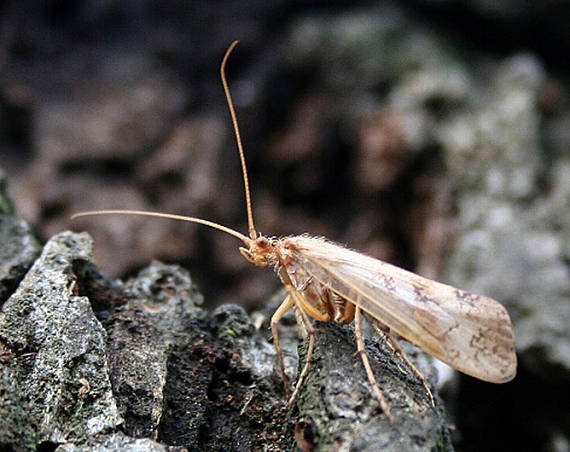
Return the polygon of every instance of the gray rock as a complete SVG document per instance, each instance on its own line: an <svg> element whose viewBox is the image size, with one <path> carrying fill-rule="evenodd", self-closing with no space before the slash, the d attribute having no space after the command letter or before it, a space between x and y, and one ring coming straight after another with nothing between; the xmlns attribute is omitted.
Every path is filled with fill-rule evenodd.
<svg viewBox="0 0 570 452"><path fill-rule="evenodd" d="M202 304L202 296L198 293L187 272L176 267L154 262L125 284L127 303L118 307L110 317L106 324L109 335L108 348L110 376L114 394L125 422L124 429L127 434L135 438L156 438L159 423L163 415L164 401L163 391L167 377L168 348L193 332L186 330L188 321L205 317L206 313L195 306Z"/></svg>
<svg viewBox="0 0 570 452"><path fill-rule="evenodd" d="M349 327L319 324L316 351L310 375L292 412L287 409L272 344L268 343L267 321L284 296L279 292L254 322L240 306L224 305L209 313L200 307L202 299L186 270L156 262L125 283L105 279L91 261L91 240L87 234L64 232L52 237L0 314L1 379L2 385L0 444L18 450L33 450L40 444L62 444L59 450L175 450L168 446L183 446L191 450L283 450L292 447L294 425L299 448L311 441L322 451L334 444L371 451L380 437L385 445L412 444L410 439L450 449L441 411L430 408L424 389L391 353L372 340L369 354L399 422L390 423L372 396L360 359L354 356L355 344ZM292 376L303 361L296 360L297 332L292 314L283 319L281 329L287 372ZM425 361L420 367L432 376L433 369Z"/></svg>
<svg viewBox="0 0 570 452"><path fill-rule="evenodd" d="M0 306L13 293L19 283L40 253L40 246L33 234L28 224L24 221L14 216L12 206L6 192L5 180L3 171L0 168Z"/></svg>
<svg viewBox="0 0 570 452"><path fill-rule="evenodd" d="M108 374L106 350L106 333L94 314L88 299L77 295L77 288L73 268L77 262L91 259L91 241L88 235L63 232L51 239L16 291L6 302L0 315L0 342L2 361L2 381L9 382L11 390L1 392L2 422L6 424L0 430L0 444L10 445L17 450L27 450L43 442L59 443L84 441L97 434L117 427L122 421L117 409Z"/></svg>
<svg viewBox="0 0 570 452"><path fill-rule="evenodd" d="M419 270L458 287L491 296L507 306L514 323L520 375L509 385L492 386L455 374L456 391L454 413L458 429L472 449L487 449L486 439L495 435L502 444L510 446L521 440L522 447L537 447L543 444L544 427L527 427L522 406L518 409L518 400L534 393L533 411L549 413L547 436L553 445L567 426L567 410L560 405L558 388L567 385L570 368L570 282L568 267L570 225L570 115L565 96L566 83L555 78L535 54L521 53L502 59L469 53L466 45L449 46L437 35L438 27L423 27L393 6L373 9L346 11L340 14L303 16L295 25L288 45L291 63L296 67L315 60L328 69L318 84L334 94L334 104L348 129L363 117L373 124L361 142L372 142L370 156L365 146L356 147L362 170L354 179L365 180L368 171L375 183L391 171L395 173L389 182L405 177L406 164L392 165L395 158L429 164L428 174L420 174L419 187L413 195L421 206L420 215L407 211L404 216ZM367 226L373 229L378 207L388 196L377 183L376 194ZM376 162L387 148L388 159L380 169ZM408 208L405 199L405 193L396 199ZM387 86L385 95L377 85Z"/></svg>
<svg viewBox="0 0 570 452"><path fill-rule="evenodd" d="M6 178L4 170L0 167L0 215L11 215L13 212L13 208L12 203L8 196L6 192Z"/></svg>
<svg viewBox="0 0 570 452"><path fill-rule="evenodd" d="M41 248L38 242L34 236L28 224L23 220L7 215L0 215L0 305L13 293L19 283L40 253Z"/></svg>
<svg viewBox="0 0 570 452"><path fill-rule="evenodd" d="M457 223L461 232L449 256L446 278L453 284L492 296L507 305L514 317L518 348L524 364L538 374L545 375L545 369L565 369L566 375L570 370L570 311L567 306L570 296L567 261L570 226L567 213L570 207L570 180L568 147L556 150L551 157L553 162L548 167L543 157L547 152L542 142L537 102L538 90L546 77L540 63L530 55L518 55L504 62L493 75L488 90L480 93L487 98L480 106L442 126L441 143L446 151L451 177L458 194L459 213ZM553 181L550 190L545 191L540 181L545 179ZM455 138L462 136L462 143Z"/></svg>
<svg viewBox="0 0 570 452"><path fill-rule="evenodd" d="M383 414L369 384L361 359L355 354L356 346L351 328L334 324L318 323L316 346L312 369L298 403L299 413L296 430L298 441L301 436L318 451L334 450L345 451L353 450L366 451L384 450L395 451L452 450L444 413L442 407L433 408L424 387L406 365L394 356L384 343L373 335L368 338L368 353L373 365L373 370L397 420L394 424ZM436 377L433 366L416 348L405 346L406 351L433 387Z"/></svg>
<svg viewBox="0 0 570 452"><path fill-rule="evenodd" d="M127 436L122 433L116 433L99 438L82 445L78 445L69 443L60 446L55 450L58 452L184 452L188 450L184 447L170 446L166 446L158 443L150 439L138 439Z"/></svg>

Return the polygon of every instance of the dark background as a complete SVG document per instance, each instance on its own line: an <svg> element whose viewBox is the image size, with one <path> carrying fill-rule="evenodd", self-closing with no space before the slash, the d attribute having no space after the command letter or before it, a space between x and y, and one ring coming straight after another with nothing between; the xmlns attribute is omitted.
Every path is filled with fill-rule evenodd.
<svg viewBox="0 0 570 452"><path fill-rule="evenodd" d="M567 324L554 330L517 297L526 290L526 276L542 271L528 255L501 253L492 262L521 268L514 278L476 260L465 263L458 251L471 226L465 201L486 208L480 199L500 199L504 206L526 212L521 234L508 236L513 223L498 228L515 242L536 236L533 218L544 224L539 236L555 237L562 281L568 274L568 219L563 207L568 207L568 138L569 3L562 1L536 2L428 1L391 2L305 1L194 2L122 1L7 1L0 8L0 165L8 175L11 194L20 215L31 223L42 240L63 229L87 230L95 237L96 258L104 272L113 277L129 277L154 258L185 265L198 282L210 306L233 301L253 310L280 286L273 274L253 268L238 253L235 238L194 225L135 217L86 218L72 223L69 215L84 210L118 208L161 211L205 218L246 232L241 173L219 75L220 59L232 39L240 40L227 68L246 148L257 229L266 235L310 234L324 236L405 268L498 298L507 305L521 331L521 365L518 379L508 385L494 386L463 377L448 386L457 450L569 450L568 365L567 344ZM503 127L485 109L486 102L499 99L513 87L496 74L518 72L532 87L531 125L537 129L526 155L507 154L483 125L476 133L483 136L473 158L452 158L453 146L441 136L453 122L478 109L481 120ZM548 303L568 301L568 289L563 287L550 297L551 270L532 289L536 307L563 319ZM498 166L532 188L511 192L500 184L494 192L483 185ZM453 74L456 69L466 76L442 82L436 71ZM544 223L537 215L545 209L558 215ZM525 132L514 127L513 142ZM534 163L532 175L524 170L531 159ZM538 250L551 242L538 240Z"/></svg>

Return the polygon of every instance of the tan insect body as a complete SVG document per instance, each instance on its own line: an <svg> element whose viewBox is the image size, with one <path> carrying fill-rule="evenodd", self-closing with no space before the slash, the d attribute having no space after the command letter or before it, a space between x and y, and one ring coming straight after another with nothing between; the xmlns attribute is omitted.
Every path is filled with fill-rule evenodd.
<svg viewBox="0 0 570 452"><path fill-rule="evenodd" d="M112 210L79 213L71 217L114 214L151 216L199 223L222 231L241 239L245 246L238 249L249 262L261 267L273 267L287 290L288 295L271 319L271 327L280 369L287 392L290 387L285 373L277 323L290 309L295 311L300 328L309 341L306 361L289 402L293 403L308 372L314 345L314 329L310 320L331 321L346 324L354 321L357 350L360 354L373 390L383 410L391 420L395 418L376 381L365 351L361 324L363 314L391 347L412 369L425 386L433 404L433 398L425 379L401 350L397 339L403 338L458 370L485 381L503 384L515 377L517 365L512 327L507 311L501 304L490 298L470 293L426 278L348 249L324 239L303 235L273 240L258 234L254 225L247 170L238 124L225 74L225 67L228 57L238 42L234 41L224 55L220 71L236 137L243 175L249 236L213 222L198 218L152 212Z"/></svg>

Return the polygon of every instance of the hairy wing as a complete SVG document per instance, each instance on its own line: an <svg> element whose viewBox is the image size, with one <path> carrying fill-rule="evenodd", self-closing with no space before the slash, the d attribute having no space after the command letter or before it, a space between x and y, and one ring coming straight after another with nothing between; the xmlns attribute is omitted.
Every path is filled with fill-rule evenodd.
<svg viewBox="0 0 570 452"><path fill-rule="evenodd" d="M289 251L311 277L356 305L404 338L458 370L485 381L500 383L510 381L516 375L516 358L512 328L508 313L502 305L493 299L471 293L421 277L415 274L318 238L300 236L287 239Z"/></svg>

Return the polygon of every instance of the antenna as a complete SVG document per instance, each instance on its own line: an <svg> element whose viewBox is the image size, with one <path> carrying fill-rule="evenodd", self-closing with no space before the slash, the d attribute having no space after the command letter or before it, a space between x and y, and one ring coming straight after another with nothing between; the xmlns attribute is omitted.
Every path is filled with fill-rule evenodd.
<svg viewBox="0 0 570 452"><path fill-rule="evenodd" d="M87 216L104 215L135 215L155 217L197 223L216 229L231 235L243 241L245 245L249 247L252 241L257 239L258 235L254 225L252 207L247 169L245 159L237 118L233 102L225 74L225 67L230 54L238 43L238 41L233 41L227 49L222 61L220 70L222 82L228 105L237 143L238 150L241 164L244 186L249 234L249 238L239 232L227 227L214 222L198 218L164 213L128 210L104 210L83 212L73 215L71 219Z"/></svg>
<svg viewBox="0 0 570 452"><path fill-rule="evenodd" d="M246 246L249 246L251 240L244 235L232 229L214 222L194 217L190 217L178 215L153 212L130 210L100 210L96 211L88 211L75 214L71 216L72 220L80 217L102 215L131 215L146 216L162 218L202 224L229 234L242 240Z"/></svg>
<svg viewBox="0 0 570 452"><path fill-rule="evenodd" d="M257 239L257 232L254 224L251 198L249 185L249 181L246 163L237 117L231 94L225 74L225 69L227 61L230 55L239 42L236 40L231 43L223 57L220 70L221 79L228 106L235 135L241 164L244 187L249 235L252 240Z"/></svg>

